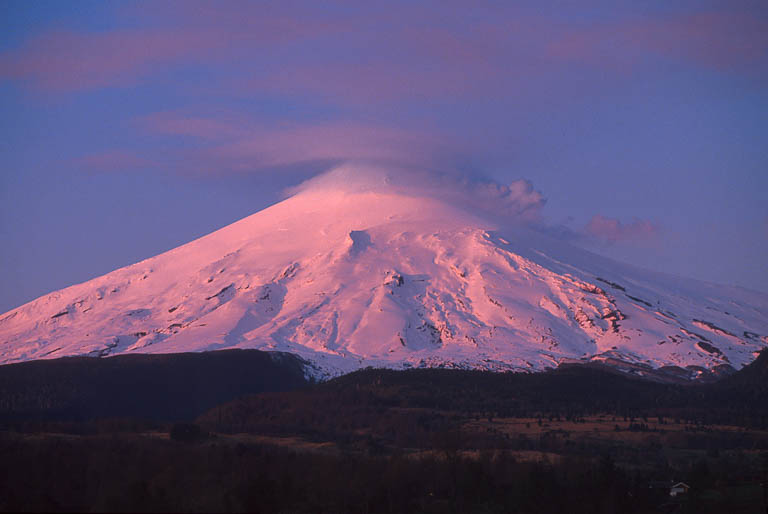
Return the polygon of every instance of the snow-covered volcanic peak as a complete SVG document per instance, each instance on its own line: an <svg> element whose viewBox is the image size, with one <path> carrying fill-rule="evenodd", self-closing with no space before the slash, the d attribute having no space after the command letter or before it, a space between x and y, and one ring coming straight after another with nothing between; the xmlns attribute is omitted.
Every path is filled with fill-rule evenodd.
<svg viewBox="0 0 768 514"><path fill-rule="evenodd" d="M252 348L293 352L311 361L320 374L336 374L366 366L452 366L491 369L541 370L575 358L647 366L694 366L711 369L726 364L740 369L768 344L768 295L654 273L605 259L525 228L523 221L534 217L543 199L524 181L507 186L471 185L471 194L460 197L446 184L416 180L404 185L386 173L367 173L362 181L354 169L346 168L314 181L282 202L174 250L38 299L0 316L0 363L75 355L103 356L130 353L166 353L236 348Z"/></svg>

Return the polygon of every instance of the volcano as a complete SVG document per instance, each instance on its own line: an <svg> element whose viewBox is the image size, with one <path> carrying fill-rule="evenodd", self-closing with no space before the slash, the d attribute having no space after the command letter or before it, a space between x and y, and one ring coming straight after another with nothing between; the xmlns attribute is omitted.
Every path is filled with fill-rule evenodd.
<svg viewBox="0 0 768 514"><path fill-rule="evenodd" d="M687 378L742 368L768 345L768 295L644 270L595 255L514 217L493 215L484 201L458 201L441 187L401 187L387 173L376 174L371 185L348 184L349 169L335 172L335 181L302 189L281 202L201 238L157 256L39 298L0 316L0 363L78 355L103 357L122 354L196 352L232 348L251 348L294 353L306 360L313 374L330 377L368 366L393 368L430 367L539 371L566 363L597 361L639 374L669 370ZM526 207L515 198L519 219Z"/></svg>

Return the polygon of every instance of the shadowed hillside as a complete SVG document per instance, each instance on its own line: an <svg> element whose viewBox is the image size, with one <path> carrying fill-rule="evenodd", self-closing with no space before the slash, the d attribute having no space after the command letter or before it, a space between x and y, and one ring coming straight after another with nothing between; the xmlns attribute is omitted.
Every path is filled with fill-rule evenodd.
<svg viewBox="0 0 768 514"><path fill-rule="evenodd" d="M0 366L0 420L5 422L22 421L83 421L96 418L129 417L166 421L189 420L216 405L244 395L267 391L286 391L306 386L302 361L291 354L262 352L255 350L224 350L202 353L115 356L111 358L76 357L36 361Z"/></svg>
<svg viewBox="0 0 768 514"><path fill-rule="evenodd" d="M542 373L495 373L476 371L429 369L398 371L379 369L364 369L300 391L258 395L239 399L210 411L200 420L217 430L320 434L324 437L352 436L359 427L368 426L391 443L384 428L400 421L409 425L417 409L427 425L456 426L455 417L510 418L556 417L569 420L604 414L627 419L655 417L670 418L697 423L731 425L758 428L768 427L768 402L766 382L760 378L766 373L767 351L757 361L729 378L710 384L663 384L620 373L609 367L590 366L569 366Z"/></svg>

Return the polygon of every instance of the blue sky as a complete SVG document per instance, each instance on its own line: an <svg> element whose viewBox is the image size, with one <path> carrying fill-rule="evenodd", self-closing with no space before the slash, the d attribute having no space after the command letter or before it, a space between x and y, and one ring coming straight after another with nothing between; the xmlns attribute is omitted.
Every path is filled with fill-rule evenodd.
<svg viewBox="0 0 768 514"><path fill-rule="evenodd" d="M47 293L165 251L279 201L283 190L346 160L372 160L490 177L504 184L525 178L548 199L542 213L548 224L566 226L589 249L652 269L768 291L768 9L763 2L524 2L508 3L412 2L4 2L0 6L0 275L0 312Z"/></svg>

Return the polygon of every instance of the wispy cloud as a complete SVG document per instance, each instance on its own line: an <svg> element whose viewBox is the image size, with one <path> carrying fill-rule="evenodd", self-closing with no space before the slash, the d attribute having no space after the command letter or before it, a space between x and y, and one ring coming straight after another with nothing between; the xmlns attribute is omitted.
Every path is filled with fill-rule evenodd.
<svg viewBox="0 0 768 514"><path fill-rule="evenodd" d="M141 21L150 26L160 24L156 27L127 28L99 31L50 30L33 36L19 47L0 54L0 77L24 81L39 89L59 91L67 91L108 87L124 87L162 76L170 67L191 66L210 70L222 66L232 68L241 63L252 63L254 55L266 57L280 45L299 42L312 35L333 31L333 27L310 20L293 18L284 13L270 13L268 9L262 10L258 15L237 17L238 10L220 10L212 4L190 2L183 11L189 16L181 16L176 3L174 16L153 20L154 14L144 15ZM208 23L200 23L207 18Z"/></svg>
<svg viewBox="0 0 768 514"><path fill-rule="evenodd" d="M10 51L0 55L0 76L27 81L38 88L52 90L74 90L108 86L131 86L147 74L158 70L161 65L177 61L198 51L203 51L215 43L211 34L167 31L130 30L95 33L83 33L68 31L55 31L42 34L15 51Z"/></svg>
<svg viewBox="0 0 768 514"><path fill-rule="evenodd" d="M420 197L437 198L451 205L465 208L474 213L481 213L504 224L515 223L536 224L541 222L541 211L547 201L542 193L534 188L530 180L518 179L506 185L476 174L472 175L455 171L445 171L408 166L379 166L375 164L354 162L343 164L311 178L299 185L288 190L288 195L309 191L315 192L328 190L353 192L370 191Z"/></svg>
<svg viewBox="0 0 768 514"><path fill-rule="evenodd" d="M138 169L144 169L157 167L157 163L128 150L116 149L102 151L86 154L74 160L74 164L80 168L93 173L123 171L134 171Z"/></svg>
<svg viewBox="0 0 768 514"><path fill-rule="evenodd" d="M737 12L701 11L687 14L621 15L567 19L512 7L484 10L447 8L440 12L440 24L435 24L435 11L426 7L393 5L390 13L367 9L322 9L311 3L268 7L245 3L237 9L222 9L209 2L188 2L183 9L172 3L144 11L140 18L148 27L93 32L56 30L40 33L19 46L0 55L0 77L25 81L40 89L69 90L128 85L162 76L169 68L191 66L237 76L242 89L312 94L341 103L477 93L502 95L530 84L535 76L551 74L574 64L586 64L625 74L655 65L660 58L673 59L694 66L755 73L766 63L768 48L768 19ZM474 23L464 23L469 15Z"/></svg>
<svg viewBox="0 0 768 514"><path fill-rule="evenodd" d="M427 164L440 155L438 148L443 144L437 136L416 131L350 122L331 122L316 124L302 124L256 129L245 138L212 149L212 154L226 160L247 161L256 166L275 166L304 161L331 160L350 160L391 161L415 164Z"/></svg>
<svg viewBox="0 0 768 514"><path fill-rule="evenodd" d="M141 117L135 120L135 125L148 132L156 134L192 137L209 141L234 140L247 137L251 129L249 120L232 113L226 113L215 116L192 116L174 112L159 112L150 115Z"/></svg>
<svg viewBox="0 0 768 514"><path fill-rule="evenodd" d="M403 128L382 123L364 123L352 120L306 121L277 121L269 123L230 112L207 115L192 115L179 112L162 112L135 119L133 125L156 139L156 145L146 152L151 155L163 150L161 159L170 167L180 172L206 175L254 173L273 173L275 169L309 163L319 163L314 172L348 161L388 163L392 165L428 168L454 167L467 146L433 128L421 127ZM163 138L180 138L185 144L162 145Z"/></svg>
<svg viewBox="0 0 768 514"><path fill-rule="evenodd" d="M739 70L746 72L761 71L753 66L759 62L765 63L768 50L768 19L735 12L701 12L658 18L634 18L567 29L548 46L549 56L566 61L577 61L594 66L604 67L608 66L626 71L660 57L712 69Z"/></svg>
<svg viewBox="0 0 768 514"><path fill-rule="evenodd" d="M619 242L622 243L646 243L653 242L660 236L660 229L658 225L647 220L641 220L637 219L627 223L623 223L616 219L597 214L585 226L584 231L588 236L600 242L611 244Z"/></svg>

